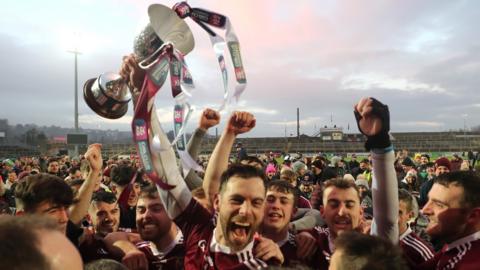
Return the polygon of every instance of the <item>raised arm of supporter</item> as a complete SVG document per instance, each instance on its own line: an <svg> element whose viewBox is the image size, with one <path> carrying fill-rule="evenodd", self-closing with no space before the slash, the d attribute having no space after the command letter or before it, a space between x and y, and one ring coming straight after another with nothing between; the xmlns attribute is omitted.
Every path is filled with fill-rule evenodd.
<svg viewBox="0 0 480 270"><path fill-rule="evenodd" d="M151 159L156 173L167 184L175 186L175 188L168 190L159 189L160 197L170 218L173 219L181 214L191 200L192 196L180 172L174 150L170 146L170 142L160 125L156 113L151 113L151 128L149 131L149 140L153 142L153 136L157 137L161 148L156 151L152 151ZM135 108L137 104L137 99L141 90L146 72L138 66L138 62L135 55L131 54L124 57L122 65L119 72L120 76L127 81L131 91ZM155 106L152 106L152 112L156 112Z"/></svg>
<svg viewBox="0 0 480 270"><path fill-rule="evenodd" d="M390 122L388 106L385 105L373 98L363 98L355 106L354 112L359 130L368 137L365 146L367 150L371 152L373 161L373 177L372 186L373 208L373 221L371 230L371 234L379 236L390 240L394 243L398 243L398 189L394 163L395 158L393 148L389 138Z"/></svg>
<svg viewBox="0 0 480 270"><path fill-rule="evenodd" d="M316 226L321 226L325 225L325 223L321 216L320 211L314 209L306 208L298 208L289 225L289 231L294 232L302 230L306 230L314 228Z"/></svg>
<svg viewBox="0 0 480 270"><path fill-rule="evenodd" d="M213 151L206 170L203 183L203 188L205 191L207 202L211 205L213 205L213 200L215 196L219 191L221 174L228 168L228 162L230 153L237 135L247 132L254 128L256 123L255 117L251 114L247 112L237 112L232 113L222 134Z"/></svg>
<svg viewBox="0 0 480 270"><path fill-rule="evenodd" d="M134 243L141 240L137 234L133 234L122 232L114 232L107 235L103 240L103 241L108 252L115 258L122 261L123 264L127 266L128 269L133 270L143 270L148 268L148 262L146 257L144 253L137 248Z"/></svg>
<svg viewBox="0 0 480 270"><path fill-rule="evenodd" d="M76 198L77 202L72 205L69 210L69 219L75 224L80 224L82 220L87 214L90 203L95 186L100 182L101 178L101 174L103 162L101 154L101 144L91 144L88 148L85 156L90 168L89 172L85 180L79 190Z"/></svg>
<svg viewBox="0 0 480 270"><path fill-rule="evenodd" d="M217 111L207 108L201 114L198 127L193 134L188 142L187 147L188 152L193 159L197 158L201 148L201 144L203 139L209 128L217 125L220 121L220 115ZM192 190L201 186L202 186L203 179L196 174L194 170L190 170L190 171L185 178L185 181L190 190Z"/></svg>

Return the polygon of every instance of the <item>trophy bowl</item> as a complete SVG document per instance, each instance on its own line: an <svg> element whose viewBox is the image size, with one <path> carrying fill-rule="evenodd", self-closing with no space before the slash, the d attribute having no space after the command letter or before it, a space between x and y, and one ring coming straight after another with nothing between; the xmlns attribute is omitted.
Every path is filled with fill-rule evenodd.
<svg viewBox="0 0 480 270"><path fill-rule="evenodd" d="M84 99L89 107L96 113L104 118L113 119L117 119L125 115L128 109L128 103L131 99L131 95L126 84L120 76L120 75L113 73L104 73L97 78L93 78L86 81L83 92L84 96Z"/></svg>
<svg viewBox="0 0 480 270"><path fill-rule="evenodd" d="M148 7L148 12L150 19L150 24L160 39L165 43L171 42L175 48L185 55L192 51L195 44L193 35L187 23L177 15L175 11L168 7L160 4L153 4Z"/></svg>

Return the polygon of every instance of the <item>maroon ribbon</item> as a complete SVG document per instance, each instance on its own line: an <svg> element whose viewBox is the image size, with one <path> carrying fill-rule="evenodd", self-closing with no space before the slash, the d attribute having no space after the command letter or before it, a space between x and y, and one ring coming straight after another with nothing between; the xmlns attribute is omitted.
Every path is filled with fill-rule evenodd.
<svg viewBox="0 0 480 270"><path fill-rule="evenodd" d="M165 183L161 178L156 171L152 160L151 145L149 135L152 130L151 122L152 106L148 109L148 102L154 99L156 94L161 88L165 82L166 74L162 75L160 73L160 78L154 77L156 68L158 73L162 71L157 69L163 67L159 66L163 64L166 59L170 65L172 57L175 57L172 45L166 45L158 57L156 64L149 68L145 77L141 92L135 108L134 118L132 122L132 127L133 137L140 160L147 175L153 181L162 189L167 190L173 189L175 186ZM175 90L172 84L172 92Z"/></svg>

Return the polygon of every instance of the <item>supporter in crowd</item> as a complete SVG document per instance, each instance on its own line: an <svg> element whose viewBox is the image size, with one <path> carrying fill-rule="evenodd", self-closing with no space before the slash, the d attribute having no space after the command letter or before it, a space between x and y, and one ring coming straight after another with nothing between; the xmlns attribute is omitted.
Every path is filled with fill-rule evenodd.
<svg viewBox="0 0 480 270"><path fill-rule="evenodd" d="M398 192L395 171L393 166L394 156L388 133L390 125L388 107L373 99L362 99L355 107L355 114L360 131L367 136L366 148L371 151L373 163L373 186L377 188L373 189L373 219L371 233L384 238L394 243L398 242ZM318 228L309 232L302 232L311 234L316 240L315 269L328 269L331 255L335 250L334 241L342 232L355 230L362 231L367 230L363 215L363 209L360 204L360 194L356 184L340 178L327 181L323 189L323 204L320 209L327 226Z"/></svg>
<svg viewBox="0 0 480 270"><path fill-rule="evenodd" d="M106 239L109 250L118 257L120 257L123 263L131 269L147 269L183 269L185 250L182 231L177 226L169 217L165 208L160 199L156 186L152 185L147 185L141 190L136 210L137 212L136 220L137 230L139 235L120 232L108 235Z"/></svg>
<svg viewBox="0 0 480 270"><path fill-rule="evenodd" d="M109 253L104 243L103 239L107 234L118 231L120 216L120 211L115 194L102 190L100 190L93 193L92 199L88 211L88 215L93 232L84 235L82 241L79 246L79 250L85 264L86 263L100 259L107 259L114 258Z"/></svg>
<svg viewBox="0 0 480 270"><path fill-rule="evenodd" d="M304 196L300 195L300 191L297 187L297 175L292 171L288 169L284 169L286 170L283 170L280 176L280 179L289 183L292 187L296 189L298 194L296 204L297 204L299 208L312 208L312 207L308 199L307 200Z"/></svg>
<svg viewBox="0 0 480 270"><path fill-rule="evenodd" d="M428 194L428 201L422 210L423 214L427 216L429 221L426 231L434 241L445 244L432 260L425 263L422 269L456 269L469 270L477 269L480 262L479 253L480 255L480 196L480 176L477 172L463 171L456 171L458 172L445 173L438 176Z"/></svg>
<svg viewBox="0 0 480 270"><path fill-rule="evenodd" d="M361 234L357 232L345 232L336 239L335 244L336 249L331 259L329 270L362 270L366 269L385 270L404 270L409 269L402 257L400 250L389 241L379 237Z"/></svg>
<svg viewBox="0 0 480 270"><path fill-rule="evenodd" d="M94 186L102 166L102 159L99 144L89 146L85 156L91 166L91 172L80 189L76 203L74 203L74 197L72 189L60 177L50 174L38 174L29 176L19 183L15 189L15 197L17 210L16 215L31 214L37 214L49 217L57 222L62 232L77 246L79 242L79 238L84 231L78 227L87 213Z"/></svg>
<svg viewBox="0 0 480 270"><path fill-rule="evenodd" d="M456 171L460 170L461 165L463 161L463 159L457 154L453 154L452 159L450 161L451 167L451 171Z"/></svg>
<svg viewBox="0 0 480 270"><path fill-rule="evenodd" d="M366 180L362 179L359 179L355 181L355 185L356 185L359 191L361 202L360 200L360 204L363 209L363 214L364 216L369 218L370 219L372 218L373 210L373 204L372 197L370 189Z"/></svg>
<svg viewBox="0 0 480 270"><path fill-rule="evenodd" d="M269 163L271 164L268 164L265 170L266 175L268 180L271 181L276 180L279 178L276 175L276 169L273 163Z"/></svg>
<svg viewBox="0 0 480 270"><path fill-rule="evenodd" d="M228 119L224 133L217 144L226 155L212 155L208 163L216 168L213 175L209 172L209 165L205 174L203 185L209 203L213 202L214 209L219 213L215 220L212 214L193 198L177 168L175 154L172 149L155 153L153 159L158 161L158 169L161 173L160 177L167 183L176 187L169 190L159 190L160 196L169 216L181 229L184 236L185 252L184 265L185 269L210 268L231 268L251 265L255 268L268 265L264 262L273 261L279 264L283 263L283 256L277 245L270 240L262 237L253 238L263 218L264 205L266 190L264 173L250 166L235 165L228 169L228 159L220 158L228 155L237 135L248 131L255 126L255 120L250 114L236 112ZM125 58L121 74L126 79L136 77L135 73L138 68L133 55ZM160 126L156 126L155 130L161 144L168 145L169 141ZM137 90L141 87L141 80L131 80ZM218 179L222 179L220 186L211 184ZM217 171L224 172L221 176L216 175Z"/></svg>
<svg viewBox="0 0 480 270"><path fill-rule="evenodd" d="M14 190L12 188L16 183L17 179L17 175L15 171L13 170L12 170L8 172L8 175L5 183L4 186L5 189L10 189Z"/></svg>
<svg viewBox="0 0 480 270"><path fill-rule="evenodd" d="M113 167L110 172L111 180L111 187L117 198L121 212L120 219L120 223L119 227L123 230L131 231L131 230L136 228L135 219L135 209L140 189L143 182L133 167L130 164L122 163L117 166Z"/></svg>
<svg viewBox="0 0 480 270"><path fill-rule="evenodd" d="M418 202L419 202L420 207L423 207L426 203L428 199L428 194L433 185L435 178L441 175L442 174L450 172L451 166L450 162L447 158L443 157L441 157L435 161L435 171L433 177L434 178L431 178L423 184L420 188L420 197Z"/></svg>
<svg viewBox="0 0 480 270"><path fill-rule="evenodd" d="M41 270L62 270L66 269L73 270L79 270L83 269L83 264L80 255L76 249L60 230L55 221L42 217L33 215L22 217L0 216L0 269L28 270L32 269Z"/></svg>
<svg viewBox="0 0 480 270"><path fill-rule="evenodd" d="M399 216L398 220L399 234L399 240L400 246L403 250L403 254L410 267L414 268L427 261L433 258L434 252L430 244L421 239L409 226L409 221L415 218L414 207L414 198L406 189L399 189Z"/></svg>
<svg viewBox="0 0 480 270"><path fill-rule="evenodd" d="M60 171L60 165L58 159L59 158L49 158L47 162L47 173L55 175L61 177L63 180L63 176Z"/></svg>
<svg viewBox="0 0 480 270"><path fill-rule="evenodd" d="M404 179L402 179L398 187L406 190L413 194L418 195L419 191L419 185L417 179L417 175L416 171L412 169L413 170L408 171Z"/></svg>
<svg viewBox="0 0 480 270"><path fill-rule="evenodd" d="M359 167L360 165L358 161L357 162L357 158L356 154L352 154L349 162L348 163L349 172L353 172L351 171Z"/></svg>
<svg viewBox="0 0 480 270"><path fill-rule="evenodd" d="M470 164L468 160L463 160L459 170L463 171L467 171L471 169L469 164Z"/></svg>
<svg viewBox="0 0 480 270"><path fill-rule="evenodd" d="M360 161L360 163L359 167L353 170L352 169L352 174L357 180L358 175L363 175L365 180L371 185L372 176L371 171L370 164L369 160L365 158Z"/></svg>

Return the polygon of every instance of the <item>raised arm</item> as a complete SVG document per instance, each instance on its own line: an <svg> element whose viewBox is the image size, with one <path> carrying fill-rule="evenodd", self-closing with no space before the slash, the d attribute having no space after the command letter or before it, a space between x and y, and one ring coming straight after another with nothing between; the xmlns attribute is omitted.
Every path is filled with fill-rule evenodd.
<svg viewBox="0 0 480 270"><path fill-rule="evenodd" d="M217 111L207 108L201 114L198 128L195 131L189 141L187 147L188 152L193 159L197 158L201 148L201 144L203 139L209 128L217 125L220 121L220 115ZM190 171L185 178L185 181L190 190L192 190L198 187L202 186L203 179L196 174L194 170L190 170Z"/></svg>
<svg viewBox="0 0 480 270"><path fill-rule="evenodd" d="M216 193L218 193L220 185L220 176L228 168L228 161L230 153L237 135L250 131L255 125L256 121L253 115L247 112L234 112L230 117L224 131L216 145L209 161L205 174L203 185L207 199L210 205L213 205L213 199Z"/></svg>
<svg viewBox="0 0 480 270"><path fill-rule="evenodd" d="M102 167L101 144L93 144L88 147L85 157L88 162L90 169L88 174L84 182L80 188L78 194L77 198L78 201L70 207L69 219L75 224L79 224L82 220L87 214L90 203L96 184L100 182L100 176Z"/></svg>
<svg viewBox="0 0 480 270"><path fill-rule="evenodd" d="M295 231L306 230L314 228L316 226L321 226L325 225L325 223L321 216L320 211L316 210L317 209L303 208L298 208L289 225L291 231Z"/></svg>
<svg viewBox="0 0 480 270"><path fill-rule="evenodd" d="M373 163L373 180L372 185L373 211L373 220L371 233L390 240L394 243L398 243L398 189L394 165L395 158L392 145L389 137L390 123L388 106L385 105L373 98L362 98L355 107L355 115L359 129L363 134L367 136L366 149L372 153Z"/></svg>
<svg viewBox="0 0 480 270"><path fill-rule="evenodd" d="M151 151L152 155L151 158L155 172L164 182L176 187L167 191L159 188L159 195L167 211L170 218L173 219L180 215L192 200L192 196L180 172L174 150L170 147L170 143L158 120L156 113L151 113L151 128L149 131L149 142L154 141L154 135L156 140L161 149L156 149ZM142 87L145 75L145 71L139 67L134 55L124 57L122 66L119 74L127 81L131 91L135 108L137 105L137 99ZM152 106L152 112L156 112L155 106Z"/></svg>

